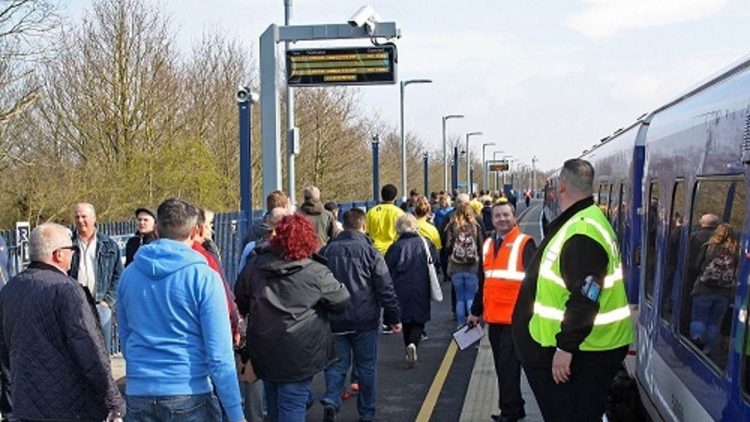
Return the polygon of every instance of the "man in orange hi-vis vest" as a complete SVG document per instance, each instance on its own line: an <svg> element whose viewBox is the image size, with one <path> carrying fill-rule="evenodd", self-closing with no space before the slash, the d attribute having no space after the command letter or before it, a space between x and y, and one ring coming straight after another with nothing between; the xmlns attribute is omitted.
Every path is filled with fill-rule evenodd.
<svg viewBox="0 0 750 422"><path fill-rule="evenodd" d="M521 232L516 220L514 207L504 198L494 204L492 210L492 220L494 232L485 239L483 246L483 281L480 277L479 285L467 323L474 325L479 322L479 317L483 316L488 326L488 335L493 353L495 368L498 381L500 414L491 416L494 421L515 421L525 417L524 402L520 388L521 367L515 353L511 331L511 318L525 272L526 265L537 250L534 240Z"/></svg>

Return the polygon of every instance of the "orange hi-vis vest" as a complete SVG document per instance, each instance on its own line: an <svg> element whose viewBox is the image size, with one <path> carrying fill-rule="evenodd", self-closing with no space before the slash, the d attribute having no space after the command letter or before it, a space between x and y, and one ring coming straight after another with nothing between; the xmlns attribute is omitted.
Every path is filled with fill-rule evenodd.
<svg viewBox="0 0 750 422"><path fill-rule="evenodd" d="M517 225L503 237L502 245L495 254L494 236L489 236L485 241L483 247L483 259L484 283L483 296L484 318L486 322L498 324L510 324L514 307L515 306L525 272L523 265L523 250L531 237L522 233Z"/></svg>

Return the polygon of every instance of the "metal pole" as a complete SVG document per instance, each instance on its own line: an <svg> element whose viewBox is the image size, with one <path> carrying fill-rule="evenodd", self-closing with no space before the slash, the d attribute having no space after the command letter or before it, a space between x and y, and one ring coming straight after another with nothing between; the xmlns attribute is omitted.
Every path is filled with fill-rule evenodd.
<svg viewBox="0 0 750 422"><path fill-rule="evenodd" d="M537 161L537 157L533 156L531 161L532 163L532 179L531 186L532 194L536 195L536 175L535 164Z"/></svg>
<svg viewBox="0 0 750 422"><path fill-rule="evenodd" d="M279 74L277 66L278 56L277 49L278 29L277 25L270 25L265 32L261 35L259 48L260 52L261 107L262 155L263 193L264 197L272 192L282 188L279 113L278 82Z"/></svg>
<svg viewBox="0 0 750 422"><path fill-rule="evenodd" d="M470 154L469 145L469 137L477 135L482 135L482 132L471 132L466 134L466 149L467 179L467 192L470 196L472 192L470 169L471 170Z"/></svg>
<svg viewBox="0 0 750 422"><path fill-rule="evenodd" d="M482 146L482 168L483 184L482 186L483 190L488 190L489 188L488 170L486 158L485 159L486 153L486 147L495 145L494 141L493 143L484 143Z"/></svg>
<svg viewBox="0 0 750 422"><path fill-rule="evenodd" d="M298 153L298 137L297 130L295 126L295 116L294 112L295 104L293 90L287 83L286 92L287 141L287 156L288 164L287 194L291 204L296 204L295 193L295 181L296 177L295 162L296 153ZM292 13L293 0L284 0L285 16L285 26L289 26L291 21ZM290 45L289 41L284 41L285 51L289 50Z"/></svg>
<svg viewBox="0 0 750 422"><path fill-rule="evenodd" d="M448 192L451 196L458 188L458 171L459 155L458 146L454 147L452 173L452 187L450 192Z"/></svg>
<svg viewBox="0 0 750 422"><path fill-rule="evenodd" d="M425 152L423 155L423 167L424 165L423 171L424 191L424 195L425 197L429 197L429 157L428 153Z"/></svg>
<svg viewBox="0 0 750 422"><path fill-rule="evenodd" d="M400 131L401 153L401 186L402 200L406 202L407 182L406 150L404 120L404 95L405 81L400 81Z"/></svg>
<svg viewBox="0 0 750 422"><path fill-rule="evenodd" d="M379 169L379 135L375 134L372 139L372 156L373 172L372 170L373 178L373 201L377 202L380 201Z"/></svg>
<svg viewBox="0 0 750 422"><path fill-rule="evenodd" d="M248 101L238 101L239 133L240 161L240 194L241 196L240 209L242 217L240 221L240 239L244 239L244 237L251 224L252 212L252 176L251 165L252 155L251 134L251 103Z"/></svg>

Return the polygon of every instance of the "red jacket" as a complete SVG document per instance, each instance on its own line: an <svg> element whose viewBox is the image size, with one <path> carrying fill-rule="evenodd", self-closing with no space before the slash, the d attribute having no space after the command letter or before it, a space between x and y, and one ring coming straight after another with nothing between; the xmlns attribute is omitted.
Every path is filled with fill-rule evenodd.
<svg viewBox="0 0 750 422"><path fill-rule="evenodd" d="M233 338L237 338L239 335L239 313L236 306L233 295L229 286L223 278L223 273L217 260L203 245L197 242L193 242L192 249L204 256L207 261L210 268L219 274L223 285L227 302L227 308L231 326Z"/></svg>

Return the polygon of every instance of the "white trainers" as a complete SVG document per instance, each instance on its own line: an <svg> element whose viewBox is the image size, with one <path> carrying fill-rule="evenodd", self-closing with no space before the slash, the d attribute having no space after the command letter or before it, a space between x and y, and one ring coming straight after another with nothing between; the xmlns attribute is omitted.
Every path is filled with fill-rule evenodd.
<svg viewBox="0 0 750 422"><path fill-rule="evenodd" d="M408 368L413 368L415 365L417 361L417 356L416 345L413 343L411 343L407 346L406 351L406 356L407 364Z"/></svg>

